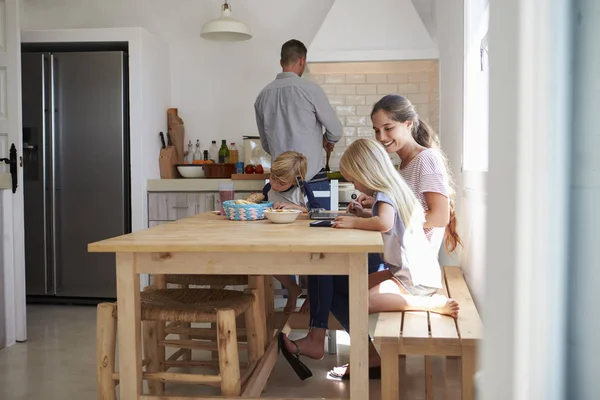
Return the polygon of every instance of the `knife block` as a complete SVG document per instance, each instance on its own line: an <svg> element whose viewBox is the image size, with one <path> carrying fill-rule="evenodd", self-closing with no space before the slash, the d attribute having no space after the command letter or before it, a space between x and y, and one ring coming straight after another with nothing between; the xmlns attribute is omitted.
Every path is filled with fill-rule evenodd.
<svg viewBox="0 0 600 400"><path fill-rule="evenodd" d="M174 146L168 146L161 149L159 157L159 167L160 175L161 179L175 179L180 177L177 169L178 159L177 152Z"/></svg>
<svg viewBox="0 0 600 400"><path fill-rule="evenodd" d="M182 164L184 163L184 149L185 129L183 121L178 115L178 108L170 108L167 112L168 131L172 141L172 143L176 150L176 155L177 163Z"/></svg>

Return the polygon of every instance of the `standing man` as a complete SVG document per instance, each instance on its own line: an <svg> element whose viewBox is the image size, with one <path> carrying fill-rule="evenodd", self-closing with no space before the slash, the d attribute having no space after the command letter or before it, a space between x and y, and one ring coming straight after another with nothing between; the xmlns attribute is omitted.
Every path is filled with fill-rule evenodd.
<svg viewBox="0 0 600 400"><path fill-rule="evenodd" d="M303 43L297 40L290 40L281 47L281 64L282 72L277 75L275 80L266 86L260 93L255 102L256 121L263 149L270 154L273 160L285 151L294 151L304 154L307 159L307 171L306 178L312 191L329 191L329 184L324 169L322 150L332 151L334 146L342 137L343 128L324 91L319 85L301 78L306 66L307 49ZM329 204L322 202L321 207L329 209Z"/></svg>

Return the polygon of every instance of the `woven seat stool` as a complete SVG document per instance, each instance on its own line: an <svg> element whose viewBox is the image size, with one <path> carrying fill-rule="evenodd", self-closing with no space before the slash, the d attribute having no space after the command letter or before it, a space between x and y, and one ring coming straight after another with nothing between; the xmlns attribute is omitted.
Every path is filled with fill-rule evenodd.
<svg viewBox="0 0 600 400"><path fill-rule="evenodd" d="M222 289L228 286L244 286L248 285L248 275L177 275L171 274L164 277L167 284L178 284L185 288L189 288L191 285L198 286L207 286L213 289Z"/></svg>
<svg viewBox="0 0 600 400"><path fill-rule="evenodd" d="M264 352L265 332L264 314L260 310L256 289L245 292L207 289L165 289L147 288L141 295L141 317L143 325L144 371L142 377L147 380L151 395L161 395L164 390L164 383L172 382L192 384L201 384L220 387L222 396L239 396L243 385ZM97 336L97 375L99 400L115 400L118 375L115 371L116 327L117 305L113 303L103 303L98 305ZM215 322L217 326L216 341L208 342L193 340L166 340L158 335L159 326L167 322L195 323L202 322ZM178 367L211 366L211 361L177 361L184 349L194 349L207 350L216 346L219 357L216 364L220 374L214 375L167 372L169 368ZM246 324L248 367L243 378L241 377L236 328L236 316L244 315ZM162 361L158 354L166 347L180 348L169 359Z"/></svg>
<svg viewBox="0 0 600 400"><path fill-rule="evenodd" d="M192 286L203 286L212 289L223 289L227 287L237 290L248 285L249 279L247 275L185 275L169 274L159 278L157 283L159 288L167 288L167 284L172 284L177 285L181 288L189 288ZM180 339L184 340L205 338L208 335L213 335L216 330L216 324L212 323L210 328L204 330L196 329L196 336L189 336L184 334L180 334ZM191 328L190 324L186 323L178 323L172 322L165 329L165 335L179 332ZM192 351L189 349L183 349L181 358L185 361L190 361L192 356ZM245 327L244 320L238 320L238 330ZM212 358L218 357L217 351L212 351ZM243 338L242 332L238 332L240 340ZM162 334L162 327L158 329Z"/></svg>

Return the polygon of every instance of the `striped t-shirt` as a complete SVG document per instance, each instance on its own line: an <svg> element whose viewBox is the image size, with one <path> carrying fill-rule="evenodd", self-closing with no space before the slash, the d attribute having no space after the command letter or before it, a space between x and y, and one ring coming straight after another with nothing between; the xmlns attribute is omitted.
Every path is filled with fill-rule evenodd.
<svg viewBox="0 0 600 400"><path fill-rule="evenodd" d="M400 169L399 172L416 195L425 211L429 211L425 198L424 193L429 192L439 193L449 198L449 184L444 163L439 152L434 149L429 148L422 151L414 157L406 167ZM438 253L444 238L445 227L437 228L425 228L425 233L436 253Z"/></svg>

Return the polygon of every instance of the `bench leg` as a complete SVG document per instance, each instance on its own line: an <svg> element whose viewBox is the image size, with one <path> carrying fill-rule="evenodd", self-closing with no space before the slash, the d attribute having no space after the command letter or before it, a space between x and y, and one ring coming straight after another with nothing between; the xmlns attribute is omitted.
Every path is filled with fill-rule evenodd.
<svg viewBox="0 0 600 400"><path fill-rule="evenodd" d="M477 356L477 352L476 347L472 346L464 346L462 349L462 358L461 362L462 366L462 400L474 400L474 378L476 371Z"/></svg>
<svg viewBox="0 0 600 400"><path fill-rule="evenodd" d="M431 361L431 357L429 356L424 356L424 370L425 374L426 396L426 400L434 400L433 384L432 383L433 379L432 374Z"/></svg>
<svg viewBox="0 0 600 400"><path fill-rule="evenodd" d="M98 400L116 400L116 383L113 379L112 375L115 371L117 326L116 325L116 306L112 303L100 303L97 307L97 341L96 354L97 360L96 364L97 372L97 382Z"/></svg>
<svg viewBox="0 0 600 400"><path fill-rule="evenodd" d="M381 386L381 400L399 400L399 358L397 344L392 344L382 343L381 348L382 373Z"/></svg>

